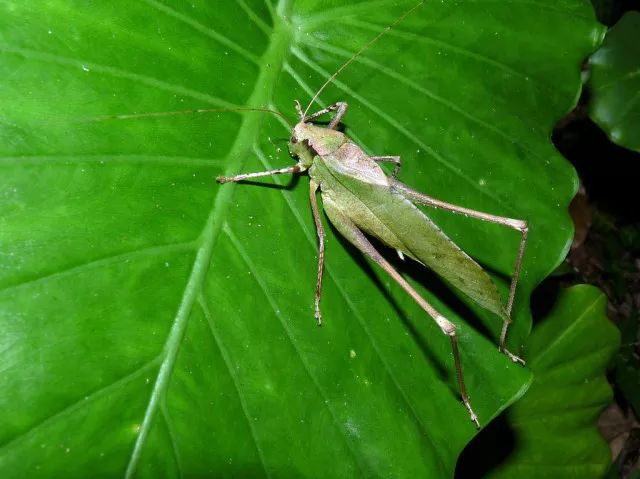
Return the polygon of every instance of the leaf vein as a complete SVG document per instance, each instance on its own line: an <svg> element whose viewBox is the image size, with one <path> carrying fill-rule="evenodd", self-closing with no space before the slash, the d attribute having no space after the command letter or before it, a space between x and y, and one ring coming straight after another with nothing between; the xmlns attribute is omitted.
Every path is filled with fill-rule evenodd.
<svg viewBox="0 0 640 479"><path fill-rule="evenodd" d="M298 84L309 96L311 99L314 95L314 92L310 87L295 71L287 62L284 67L284 71L292 77ZM349 131L349 137L357 143L366 151L372 151L353 131ZM316 102L323 108L327 106L327 104L317 98Z"/></svg>
<svg viewBox="0 0 640 479"><path fill-rule="evenodd" d="M157 376L143 419L142 424L129 460L125 474L125 478L130 478L134 476L145 442L150 431L158 407L167 389L187 326L193 304L197 295L200 291L201 285L208 269L215 239L212 229L214 225L212 219L213 209L204 228L203 235L209 241L202 241L195 258L193 266L171 328L164 346L164 357Z"/></svg>
<svg viewBox="0 0 640 479"><path fill-rule="evenodd" d="M343 21L346 16L353 15L363 12L370 12L389 5L393 0L370 0L366 2L356 3L351 3L345 6L336 7L328 9L310 16L304 20L304 29L307 31L315 29L319 26L328 23L334 22L337 20Z"/></svg>
<svg viewBox="0 0 640 479"><path fill-rule="evenodd" d="M271 28L257 15L253 9L248 6L244 0L235 0L238 5L243 9L251 21L262 31L267 35L271 34Z"/></svg>
<svg viewBox="0 0 640 479"><path fill-rule="evenodd" d="M169 335L165 344L164 358L154 385L139 433L132 451L125 475L128 478L134 476L159 403L167 388L193 305L202 289L211 260L216 242L223 224L223 215L231 200L235 189L232 184L217 193L213 199L209 214L200 235L198 251ZM260 69L253 92L247 102L248 106L258 107L267 102L277 80L275 73L280 70L272 66L283 61L283 55L289 46L290 37L285 26L281 24L275 26L271 40L261 60ZM228 157L237 158L236 162L229 165L230 168L241 162L244 156L247 138L256 136L261 126L258 116L244 118ZM288 15L284 10L283 15Z"/></svg>
<svg viewBox="0 0 640 479"><path fill-rule="evenodd" d="M477 116L459 107L449 100L442 97L399 74L393 71L381 64L365 57L359 57L356 61L369 66L382 73L388 77L401 82L420 93L443 105L452 111L481 127L510 142L518 145L535 157L540 158L529 146L523 143L518 139L508 134ZM322 42L306 41L307 44L326 51L332 53L350 58L351 54L342 49L330 46Z"/></svg>
<svg viewBox="0 0 640 479"><path fill-rule="evenodd" d="M23 432L0 447L0 452L6 453L8 449L15 446L44 427L70 415L113 391L118 391L124 385L134 380L157 364L160 358L156 357L125 376L109 384L102 386L89 394L64 407L64 408Z"/></svg>
<svg viewBox="0 0 640 479"><path fill-rule="evenodd" d="M551 4L525 0L466 0L465 3L472 4L478 4L482 5L487 4L496 4L501 6L506 5L523 5L537 8L541 10L545 10L569 16L572 18L579 18L583 20L593 21L593 18L585 15L579 15L574 11L572 11L555 7Z"/></svg>
<svg viewBox="0 0 640 479"><path fill-rule="evenodd" d="M503 208L505 212L516 213L512 206L501 199L486 189L481 188L476 182L439 153L435 150L420 140L408 130L401 125L395 118L376 107L338 80L334 80L334 84L344 92L350 95L363 105L373 112L404 136L429 154L440 163L462 179L475 190L482 195L490 198ZM328 78L330 75L298 49L295 47L292 51L298 59L323 76Z"/></svg>
<svg viewBox="0 0 640 479"><path fill-rule="evenodd" d="M73 155L32 155L10 156L0 157L0 166L15 166L16 163L25 164L36 165L49 163L70 164L94 162L112 163L113 162L130 162L159 163L168 165L183 166L214 166L225 162L227 158L204 158L184 156L153 155L149 154L133 154L107 153L105 154Z"/></svg>
<svg viewBox="0 0 640 479"><path fill-rule="evenodd" d="M640 69L625 72L625 73L612 79L611 81L597 85L593 85L594 90L602 90L610 88L617 85L618 83L625 82L629 80L634 80L636 76L640 76ZM606 66L610 67L610 65L600 63L592 59L591 66L594 67L598 67L602 68ZM597 53L593 55L597 55Z"/></svg>
<svg viewBox="0 0 640 479"><path fill-rule="evenodd" d="M161 407L162 416L166 426L168 434L172 452L178 471L179 477L184 477L183 470L181 463L180 455L178 451L175 435L173 428L173 424L165 403L163 403Z"/></svg>
<svg viewBox="0 0 640 479"><path fill-rule="evenodd" d="M552 91L549 86L523 72L517 70L502 61L491 58L465 47L458 46L448 42L427 36L422 31L419 35L413 32L405 31L396 28L387 33L388 36L435 45L444 48L480 62L490 65L512 75L528 81L534 82L542 88L548 91ZM374 32L380 31L382 27L366 21L358 20L351 20L349 23L354 26ZM307 36L304 41L309 41ZM312 43L320 43L316 41Z"/></svg>
<svg viewBox="0 0 640 479"><path fill-rule="evenodd" d="M142 74L120 69L114 67L62 56L45 52L27 49L10 45L4 43L0 43L0 52L21 55L27 59L67 66L72 66L77 68L83 74L91 74L91 72L95 72L107 74L119 78L127 79L171 93L187 96L207 103L216 106L224 108L233 108L237 105L211 95L187 88L183 86L173 84Z"/></svg>
<svg viewBox="0 0 640 479"><path fill-rule="evenodd" d="M604 296L598 296L586 307L582 311L568 327L563 330L560 334L555 336L552 341L547 344L545 349L540 352L537 356L530 361L532 366L535 365L539 365L544 357L564 340L564 338L571 336L572 332L583 319L589 319L589 313L597 307L601 305L604 300Z"/></svg>
<svg viewBox="0 0 640 479"><path fill-rule="evenodd" d="M425 437L427 437L435 447L437 444L410 401L404 389L396 379L389 365L373 337L362 315L356 306L351 300L341 284L338 280L331 266L327 263L325 270L336 286L341 296L345 302L354 313L355 317L371 343L374 351L380 360L388 375L417 422ZM310 244L317 249L314 234L306 227L299 210L294 205L284 191L280 191L283 197L288 206ZM272 167L265 158L263 153L258 151L258 156L267 169L271 169ZM280 180L276 179L277 183Z"/></svg>
<svg viewBox="0 0 640 479"><path fill-rule="evenodd" d="M87 269L98 268L118 263L135 258L147 256L156 256L162 253L170 252L187 251L194 248L194 242L184 242L182 243L173 243L156 246L146 247L106 257L80 263L69 267L63 270L37 277L31 278L7 285L0 289L0 294L19 288L24 287L44 281L62 278L77 274Z"/></svg>
<svg viewBox="0 0 640 479"><path fill-rule="evenodd" d="M162 3L155 0L142 0L147 4L158 11L187 25L197 31L213 39L222 45L231 49L244 58L255 64L259 64L259 59L254 55L235 42L215 30L200 23L186 15L179 12Z"/></svg>
<svg viewBox="0 0 640 479"><path fill-rule="evenodd" d="M266 465L265 456L257 436L253 422L250 417L249 412L248 405L245 397L241 390L239 378L235 370L232 366L230 355L226 347L222 341L215 325L205 298L201 293L198 299L198 303L208 324L210 332L220 352L227 370L231 378L238 397L239 402L245 418L253 441L261 463L264 472L267 477L272 477Z"/></svg>
<svg viewBox="0 0 640 479"><path fill-rule="evenodd" d="M296 343L294 336L291 330L279 309L276 302L255 266L241 243L237 238L227 223L224 224L223 230L238 253L251 272L254 279L262 291L275 315L278 319L303 367L319 394L337 430L341 433L347 447L353 456L358 467L361 467L360 458L353 446L345 429L340 423L325 392L312 372L310 367Z"/></svg>

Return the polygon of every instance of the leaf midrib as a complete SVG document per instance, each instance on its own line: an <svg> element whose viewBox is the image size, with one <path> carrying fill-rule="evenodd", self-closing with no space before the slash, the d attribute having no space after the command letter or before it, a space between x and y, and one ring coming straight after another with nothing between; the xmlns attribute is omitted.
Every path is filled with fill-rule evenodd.
<svg viewBox="0 0 640 479"><path fill-rule="evenodd" d="M145 444L158 409L167 389L187 326L191 311L205 281L215 244L220 234L224 214L231 201L235 189L234 185L228 185L217 193L198 241L199 245L192 269L170 331L164 346L164 356L144 416L143 420L126 469L125 477L129 478L135 475ZM287 6L285 1L277 11L283 15L274 16L274 27L269 44L259 63L260 67L253 91L246 103L248 107L261 107L270 102L292 41L291 26L280 19L287 17ZM258 115L246 115L243 119L235 141L227 156L230 160L227 171L240 171L247 151L251 149L252 139L258 136L263 121Z"/></svg>

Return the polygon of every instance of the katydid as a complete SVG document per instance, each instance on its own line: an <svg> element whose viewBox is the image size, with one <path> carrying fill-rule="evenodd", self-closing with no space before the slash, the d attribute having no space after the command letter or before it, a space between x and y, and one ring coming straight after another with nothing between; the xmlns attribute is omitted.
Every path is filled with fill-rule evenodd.
<svg viewBox="0 0 640 479"><path fill-rule="evenodd" d="M296 101L298 123L292 128L288 152L297 159L296 165L267 171L216 177L219 183L236 182L278 174L299 175L305 173L310 177L310 204L317 232L319 248L314 306L317 323L322 324L320 307L325 251L325 232L317 199L319 189L325 213L339 233L386 271L437 324L450 339L460 395L472 421L479 427L479 422L466 391L458 347L455 325L426 301L371 244L366 235L375 237L397 251L401 258L407 256L432 270L483 308L503 319L498 349L513 361L524 364L523 360L506 349L506 337L527 239L527 221L498 216L441 201L417 191L396 180L401 166L400 156L369 156L337 128L346 113L347 102L337 102L312 114L307 113L323 90L352 62L386 33L425 3L421 1L380 32L334 72L317 91L305 109ZM430 218L415 205L425 205L515 229L521 234L507 300L504 306L497 288L487 273L438 228ZM271 109L246 107L242 108L219 108L122 115L93 118L94 121L198 113L239 111L272 113L286 119L282 113ZM313 124L313 120L330 113L335 114L326 127ZM395 163L390 177L379 165L382 161Z"/></svg>
<svg viewBox="0 0 640 479"><path fill-rule="evenodd" d="M371 244L366 235L375 237L397 251L401 257L407 256L431 269L480 306L499 316L503 322L498 348L513 361L524 364L524 361L506 349L506 336L526 243L528 230L526 221L498 216L447 203L414 190L396 179L401 163L399 156L370 156L344 134L336 129L347 111L347 102L337 102L312 114L307 113L322 91L339 73L390 29L409 15L425 2L420 2L370 41L336 71L316 93L304 111L296 100L298 123L293 127L289 144L289 153L298 160L295 165L273 170L217 177L219 183L236 182L277 174L299 175L306 172L310 180L310 204L317 232L319 248L315 298L315 317L319 325L322 321L320 307L325 251L325 231L321 219L317 197L319 190L325 213L338 232L357 248L385 270L417 303L437 324L450 339L460 395L472 421L479 427L478 418L472 407L466 390L458 348L455 326L424 299ZM521 236L507 301L503 306L497 288L487 273L438 228L428 216L415 205L426 205L515 229ZM335 114L326 127L315 125L312 121L330 112ZM380 166L379 162L394 162L396 167L389 177Z"/></svg>

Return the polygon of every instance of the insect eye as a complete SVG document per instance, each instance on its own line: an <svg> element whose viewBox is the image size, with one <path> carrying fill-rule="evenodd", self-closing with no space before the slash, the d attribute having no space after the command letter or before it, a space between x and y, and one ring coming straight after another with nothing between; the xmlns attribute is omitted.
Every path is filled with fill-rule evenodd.
<svg viewBox="0 0 640 479"><path fill-rule="evenodd" d="M298 142L297 138L294 136L292 136L290 140L291 143L294 144Z"/></svg>

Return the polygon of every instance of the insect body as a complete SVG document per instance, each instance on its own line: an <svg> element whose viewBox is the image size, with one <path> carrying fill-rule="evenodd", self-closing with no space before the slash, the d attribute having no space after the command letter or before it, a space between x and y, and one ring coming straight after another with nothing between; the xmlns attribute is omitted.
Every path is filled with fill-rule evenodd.
<svg viewBox="0 0 640 479"><path fill-rule="evenodd" d="M320 190L325 213L336 228L345 238L385 270L434 320L450 339L461 398L473 421L479 426L478 418L473 409L466 391L458 348L455 325L428 303L391 265L373 246L366 235L374 236L398 251L401 257L406 255L431 269L482 307L499 316L503 322L498 348L515 362L525 363L505 348L506 336L528 233L526 221L497 216L444 202L414 190L395 179L402 164L398 156L369 156L362 149L336 128L345 114L347 107L346 102L338 102L307 116L309 109L322 91L336 76L384 34L425 3L420 2L377 35L339 68L317 91L304 111L297 101L296 105L299 121L292 129L289 151L297 160L296 165L274 170L216 178L219 183L234 182L275 174L295 174L308 173L310 180L310 202L318 236L319 248L315 303L315 319L321 324L320 302L325 252L325 235L317 200L317 191ZM503 305L496 287L486 272L443 233L416 205L426 205L509 227L520 232L521 237L507 302ZM313 124L314 119L332 112L336 112L326 128ZM387 176L380 166L379 162L394 162L395 166L392 176Z"/></svg>
<svg viewBox="0 0 640 479"><path fill-rule="evenodd" d="M338 102L311 114L307 113L322 91L354 60L392 28L423 5L425 1L420 1L389 26L380 32L334 72L316 92L305 110L296 102L298 122L292 129L288 151L298 160L295 165L273 170L216 178L219 183L235 182L278 174L308 174L310 181L310 202L318 237L319 249L315 301L315 316L319 325L322 321L320 306L325 250L325 235L316 194L320 191L325 212L331 222L344 237L386 271L437 324L444 334L450 339L460 395L472 421L479 425L478 418L473 409L466 391L458 347L455 325L424 299L369 242L368 236L374 236L398 251L401 257L407 256L431 269L477 304L503 320L498 349L515 362L525 364L523 360L506 349L506 337L527 239L528 229L526 221L498 216L445 202L416 191L396 179L401 165L400 156L370 156L336 128L348 110L346 102ZM515 229L521 236L507 301L503 306L498 290L487 273L440 230L428 216L416 205L425 205ZM123 120L148 117L234 111L270 113L285 118L282 113L268 108L250 106L246 107L208 108L167 112L139 113L92 118L88 121ZM312 123L316 118L329 113L335 113L325 128ZM396 165L390 177L379 166L379 162L392 162Z"/></svg>
<svg viewBox="0 0 640 479"><path fill-rule="evenodd" d="M216 178L219 183L235 182L277 174L308 174L310 179L310 203L318 235L319 249L315 301L315 315L317 322L321 324L320 304L325 250L325 234L317 200L317 191L321 193L325 213L336 228L344 237L386 271L421 307L450 339L460 394L472 420L479 425L466 391L458 349L455 325L428 303L391 265L373 246L366 235L374 236L398 251L401 257L408 256L434 271L480 306L500 317L503 322L498 348L514 362L525 363L506 349L506 336L528 233L526 221L502 217L444 202L414 190L396 179L401 163L399 156L370 156L344 134L336 129L347 111L346 102L337 102L312 114L307 114L311 106L326 86L361 54L383 35L422 5L421 1L378 34L340 67L317 91L304 111L297 101L296 106L299 122L292 128L289 151L298 160L295 165L274 170ZM498 224L517 230L521 236L508 298L504 307L496 287L486 272L441 231L425 213L415 205L424 205ZM95 118L94 121L198 113L234 111L267 112L284 117L280 112L264 108L243 107L135 114ZM333 112L334 116L325 128L312 123L316 118ZM395 162L394 173L390 177L379 167L380 162Z"/></svg>
<svg viewBox="0 0 640 479"><path fill-rule="evenodd" d="M499 349L516 362L525 363L505 348L506 334L527 236L527 225L524 221L496 216L443 202L416 191L396 180L401 158L394 156L369 156L344 134L336 129L347 109L347 103L339 102L308 116L296 102L299 120L293 129L289 147L290 153L299 160L294 166L275 170L216 178L220 183L235 182L273 174L297 174L308 172L310 179L310 201L319 239L319 253L315 307L316 320L321 324L320 301L325 249L325 233L320 216L316 193L320 190L325 213L336 228L343 236L385 270L436 322L442 331L450 338L461 397L473 421L479 426L478 419L471 406L465 387L458 349L455 326L424 299L391 265L372 245L366 235L375 236L399 252L427 266L482 307L500 316L504 320ZM443 233L416 204L428 205L514 228L521 232L521 241L507 304L503 306L496 287L486 272ZM313 124L311 120L333 111L337 112L326 128ZM392 161L397 165L392 176L387 176L378 163L383 161Z"/></svg>

